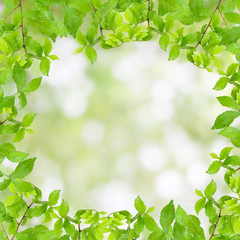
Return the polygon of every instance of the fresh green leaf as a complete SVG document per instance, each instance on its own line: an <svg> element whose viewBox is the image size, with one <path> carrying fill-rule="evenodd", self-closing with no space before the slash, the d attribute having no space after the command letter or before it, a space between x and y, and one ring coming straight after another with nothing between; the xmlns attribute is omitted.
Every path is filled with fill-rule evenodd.
<svg viewBox="0 0 240 240"><path fill-rule="evenodd" d="M60 193L60 190L55 190L51 192L49 196L49 200L48 198L49 205L56 205L58 201Z"/></svg>
<svg viewBox="0 0 240 240"><path fill-rule="evenodd" d="M180 47L177 45L175 45L171 47L169 54L169 59L167 60L171 61L177 59L180 53Z"/></svg>
<svg viewBox="0 0 240 240"><path fill-rule="evenodd" d="M85 50L85 52L89 60L93 63L95 62L97 58L97 54L94 48L90 46L87 46Z"/></svg>
<svg viewBox="0 0 240 240"><path fill-rule="evenodd" d="M47 76L49 75L50 67L50 60L48 58L44 57L43 57L40 63L40 69L42 73L42 74Z"/></svg>
<svg viewBox="0 0 240 240"><path fill-rule="evenodd" d="M59 215L64 218L66 217L69 211L69 206L68 202L63 199L60 205L59 210Z"/></svg>
<svg viewBox="0 0 240 240"><path fill-rule="evenodd" d="M211 128L214 129L220 129L226 127L228 127L234 120L235 119L240 115L240 113L235 111L227 111L219 115L216 119L213 127Z"/></svg>
<svg viewBox="0 0 240 240"><path fill-rule="evenodd" d="M35 91L40 87L42 79L42 77L38 77L40 78L35 78L31 80L31 82L22 90L25 92L31 92Z"/></svg>
<svg viewBox="0 0 240 240"><path fill-rule="evenodd" d="M220 161L213 161L209 167L206 173L210 174L214 174L218 172L222 164Z"/></svg>
<svg viewBox="0 0 240 240"><path fill-rule="evenodd" d="M20 66L18 62L16 62L13 70L13 78L17 86L17 90L20 91L23 89L26 83L26 73L24 69Z"/></svg>
<svg viewBox="0 0 240 240"><path fill-rule="evenodd" d="M22 122L22 126L25 127L30 127L32 123L33 122L36 115L35 113L29 113L25 115Z"/></svg>
<svg viewBox="0 0 240 240"><path fill-rule="evenodd" d="M217 97L217 99L221 105L227 107L231 108L235 110L239 110L238 106L234 99L228 96L219 96L221 97Z"/></svg>
<svg viewBox="0 0 240 240"><path fill-rule="evenodd" d="M144 203L140 197L139 195L135 200L134 203L134 205L136 209L140 214L144 214L146 211L146 207Z"/></svg>
<svg viewBox="0 0 240 240"><path fill-rule="evenodd" d="M166 233L168 233L171 225L175 217L175 210L174 205L172 200L171 199L170 203L163 208L160 215L160 223L163 229Z"/></svg>
<svg viewBox="0 0 240 240"><path fill-rule="evenodd" d="M212 180L208 185L204 191L204 193L207 198L211 198L213 196L217 189L217 187L216 183Z"/></svg>

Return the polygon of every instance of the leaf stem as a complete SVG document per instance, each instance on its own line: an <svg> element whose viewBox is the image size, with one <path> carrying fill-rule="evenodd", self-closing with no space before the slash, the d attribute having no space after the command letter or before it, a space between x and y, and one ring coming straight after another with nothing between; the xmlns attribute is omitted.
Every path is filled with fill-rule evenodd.
<svg viewBox="0 0 240 240"><path fill-rule="evenodd" d="M149 17L150 11L150 5L151 1L150 3L151 0L147 0L148 6L147 19L148 27L150 27L150 21Z"/></svg>
<svg viewBox="0 0 240 240"><path fill-rule="evenodd" d="M93 9L95 14L97 13L98 9L96 9L94 5L92 4L94 3L90 3ZM103 28L101 24L100 25L100 33L102 37L103 35Z"/></svg>
<svg viewBox="0 0 240 240"><path fill-rule="evenodd" d="M197 48L201 43L206 33L209 28L210 26L211 28L211 24L213 17L217 11L217 9L220 13L220 9L219 8L222 0L219 0L219 1L213 13L213 15L210 19L203 33L202 34L201 38L197 44L196 44L195 48Z"/></svg>
<svg viewBox="0 0 240 240"><path fill-rule="evenodd" d="M214 225L214 226L213 230L209 239L210 240L214 237L217 226L217 224L218 224L221 217L221 213L222 209L220 209L217 221L216 222Z"/></svg>
<svg viewBox="0 0 240 240"><path fill-rule="evenodd" d="M9 240L9 238L5 229L2 223L1 226L7 239Z"/></svg>
<svg viewBox="0 0 240 240"><path fill-rule="evenodd" d="M16 233L17 233L23 221L26 217L28 210L32 207L33 203L33 202L29 205L28 205L26 210L25 211L23 216L17 224L17 226ZM14 240L15 236L16 235L14 235L11 240Z"/></svg>

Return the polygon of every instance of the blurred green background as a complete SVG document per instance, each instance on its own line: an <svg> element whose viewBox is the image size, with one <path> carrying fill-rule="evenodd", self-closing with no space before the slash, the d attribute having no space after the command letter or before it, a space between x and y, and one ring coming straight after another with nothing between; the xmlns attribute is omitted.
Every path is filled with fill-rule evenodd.
<svg viewBox="0 0 240 240"><path fill-rule="evenodd" d="M70 39L58 39L54 46L53 53L59 55L60 61L52 62L49 78L45 78L41 87L35 94L29 94L28 106L25 111L31 111L38 114L33 126L35 135L27 135L23 141L17 144L17 148L30 153L38 158L33 172L28 180L33 182L43 190L45 199L53 189L62 189L62 196L72 205L72 211L83 208L94 208L110 212L123 209L134 211L133 206L134 199L137 195L141 196L148 206L155 205L158 210L172 199L190 212L194 214L194 203L197 199L194 193L194 188L203 189L212 178L205 173L211 160L208 154L213 151L217 152L226 145L223 138L219 137L216 132L210 130L218 113L222 111L215 98L218 94L211 89L219 77L215 74L200 70L191 64L180 60L176 62L167 62L168 54L160 50L157 40L149 42L129 44L117 49L107 50L98 49L98 61L92 66L84 56L74 54L78 46L75 40ZM28 78L39 77L39 73L36 66L34 71L28 73Z"/></svg>

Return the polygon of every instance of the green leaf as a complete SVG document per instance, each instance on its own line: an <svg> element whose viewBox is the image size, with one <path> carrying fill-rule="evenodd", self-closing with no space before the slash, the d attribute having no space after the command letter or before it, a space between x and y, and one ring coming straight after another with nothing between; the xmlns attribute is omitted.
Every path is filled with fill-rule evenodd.
<svg viewBox="0 0 240 240"><path fill-rule="evenodd" d="M42 77L38 77L40 78L35 78L31 80L31 82L22 90L25 92L31 92L35 91L40 87L42 79Z"/></svg>
<svg viewBox="0 0 240 240"><path fill-rule="evenodd" d="M222 149L220 153L219 159L222 160L228 157L230 153L233 148L234 147L226 147Z"/></svg>
<svg viewBox="0 0 240 240"><path fill-rule="evenodd" d="M58 201L60 193L60 190L55 190L51 192L49 196L49 200L48 198L49 205L56 205Z"/></svg>
<svg viewBox="0 0 240 240"><path fill-rule="evenodd" d="M163 33L160 38L159 41L159 45L162 50L166 51L167 47L169 43L169 35L165 33Z"/></svg>
<svg viewBox="0 0 240 240"><path fill-rule="evenodd" d="M135 208L140 214L144 214L146 211L146 207L144 203L140 197L139 195L135 200L134 203Z"/></svg>
<svg viewBox="0 0 240 240"><path fill-rule="evenodd" d="M32 123L33 122L36 115L35 113L29 113L25 115L22 122L22 126L25 127L30 127Z"/></svg>
<svg viewBox="0 0 240 240"><path fill-rule="evenodd" d="M240 137L240 132L237 128L233 127L227 127L223 129L218 133L221 135L227 138L235 139L239 139Z"/></svg>
<svg viewBox="0 0 240 240"><path fill-rule="evenodd" d="M233 43L229 45L228 46L226 49L228 51L236 55L239 55L240 53L240 44L238 43Z"/></svg>
<svg viewBox="0 0 240 240"><path fill-rule="evenodd" d="M178 58L180 53L180 47L177 45L175 45L171 47L169 54L169 59L167 60L171 61L174 60Z"/></svg>
<svg viewBox="0 0 240 240"><path fill-rule="evenodd" d="M227 20L232 23L240 24L240 15L238 13L232 12L228 12L230 13L225 13L224 15Z"/></svg>
<svg viewBox="0 0 240 240"><path fill-rule="evenodd" d="M134 229L135 233L139 236L142 231L143 231L144 227L144 223L143 218L139 215L137 218L137 220L134 224Z"/></svg>
<svg viewBox="0 0 240 240"><path fill-rule="evenodd" d="M1 72L0 77L0 84L4 84L8 83L11 79L13 74L13 71L11 67L8 67L6 68Z"/></svg>
<svg viewBox="0 0 240 240"><path fill-rule="evenodd" d="M193 15L194 17L195 15L195 17L200 15L203 8L203 0L190 0L189 2L189 6Z"/></svg>
<svg viewBox="0 0 240 240"><path fill-rule="evenodd" d="M216 183L212 180L208 185L204 191L204 193L207 198L211 198L213 196L217 189L217 187Z"/></svg>
<svg viewBox="0 0 240 240"><path fill-rule="evenodd" d="M26 95L22 92L20 92L19 96L19 100L20 110L24 108L27 104L27 100Z"/></svg>
<svg viewBox="0 0 240 240"><path fill-rule="evenodd" d="M218 172L222 164L220 161L213 161L211 165L209 167L206 173L210 174L214 174Z"/></svg>
<svg viewBox="0 0 240 240"><path fill-rule="evenodd" d="M176 221L182 226L187 227L189 220L188 221L188 216L184 209L182 209L180 205L179 205L176 210L175 217L176 217Z"/></svg>
<svg viewBox="0 0 240 240"><path fill-rule="evenodd" d="M64 218L66 217L69 211L69 206L68 202L63 199L60 205L59 210L59 215Z"/></svg>
<svg viewBox="0 0 240 240"><path fill-rule="evenodd" d="M87 46L85 50L85 52L88 58L91 62L92 63L94 63L95 62L97 58L97 54L93 47L89 46Z"/></svg>
<svg viewBox="0 0 240 240"><path fill-rule="evenodd" d="M143 216L144 224L149 231L154 232L161 231L159 227L153 218L148 214L144 214Z"/></svg>
<svg viewBox="0 0 240 240"><path fill-rule="evenodd" d="M239 166L240 166L240 157L236 155L232 155L234 156L227 157L224 162L224 165Z"/></svg>
<svg viewBox="0 0 240 240"><path fill-rule="evenodd" d="M5 53L9 53L7 52L9 51L7 42L2 38L0 38L0 50Z"/></svg>
<svg viewBox="0 0 240 240"><path fill-rule="evenodd" d="M171 225L175 217L175 210L173 202L173 200L171 200L170 203L163 208L160 215L160 223L164 231L168 233Z"/></svg>
<svg viewBox="0 0 240 240"><path fill-rule="evenodd" d="M237 104L234 99L228 96L219 96L221 97L217 97L217 99L221 105L226 107L233 108L231 109L237 110L239 109Z"/></svg>
<svg viewBox="0 0 240 240"><path fill-rule="evenodd" d="M67 7L65 5L64 9L65 13L64 18L64 23L70 34L75 38L76 38L76 34L79 28L82 23L82 16L79 11L73 8Z"/></svg>
<svg viewBox="0 0 240 240"><path fill-rule="evenodd" d="M195 210L197 214L198 215L201 210L205 207L206 198L202 198L198 200L195 205Z"/></svg>
<svg viewBox="0 0 240 240"><path fill-rule="evenodd" d="M235 111L227 111L219 115L216 119L213 127L211 128L214 129L220 129L226 127L228 127L234 120L235 119L240 115L240 113Z"/></svg>
<svg viewBox="0 0 240 240"><path fill-rule="evenodd" d="M32 172L36 158L31 158L19 163L15 170L10 175L11 178L23 178Z"/></svg>
<svg viewBox="0 0 240 240"><path fill-rule="evenodd" d="M208 154L214 159L219 159L218 155L217 154L212 152L213 153Z"/></svg>
<svg viewBox="0 0 240 240"><path fill-rule="evenodd" d="M96 23L95 25L94 21L90 26L87 32L87 33L86 37L88 42L92 45L94 44L94 41L98 34L98 27Z"/></svg>
<svg viewBox="0 0 240 240"><path fill-rule="evenodd" d="M52 49L52 42L47 38L45 38L45 43L44 41L43 49L45 56L47 56L51 53Z"/></svg>
<svg viewBox="0 0 240 240"><path fill-rule="evenodd" d="M4 181L0 182L0 191L2 191L6 189L9 185L11 182L11 180L9 179L5 179Z"/></svg>
<svg viewBox="0 0 240 240"><path fill-rule="evenodd" d="M203 197L203 193L199 190L195 189L195 194L200 197Z"/></svg>
<svg viewBox="0 0 240 240"><path fill-rule="evenodd" d="M25 129L23 128L21 128L16 134L14 139L13 142L19 142L24 138L25 134Z"/></svg>
<svg viewBox="0 0 240 240"><path fill-rule="evenodd" d="M40 69L42 73L42 74L47 76L49 75L50 67L50 60L48 58L44 57L43 57L40 63Z"/></svg>
<svg viewBox="0 0 240 240"><path fill-rule="evenodd" d="M57 232L57 233L62 231L63 226L63 222L61 218L60 218L55 222L54 227L54 231Z"/></svg>
<svg viewBox="0 0 240 240"><path fill-rule="evenodd" d="M210 220L214 219L216 216L217 218L216 209L213 204L212 200L209 200L205 205L205 213L206 215L209 219Z"/></svg>
<svg viewBox="0 0 240 240"><path fill-rule="evenodd" d="M13 70L13 78L17 86L17 90L20 91L23 89L26 83L26 73L24 69L17 63L19 62L16 62Z"/></svg>
<svg viewBox="0 0 240 240"><path fill-rule="evenodd" d="M34 188L33 184L32 184L29 182L20 181L13 179L12 178L12 182L14 185L18 190L18 191L23 192L30 192L34 190Z"/></svg>
<svg viewBox="0 0 240 240"><path fill-rule="evenodd" d="M76 35L76 37L78 42L85 47L86 45L87 47L87 40L86 36L82 33L80 27Z"/></svg>
<svg viewBox="0 0 240 240"><path fill-rule="evenodd" d="M7 157L9 161L18 163L23 161L27 158L28 154L20 151L14 151L10 152L8 155L7 153Z"/></svg>
<svg viewBox="0 0 240 240"><path fill-rule="evenodd" d="M237 69L238 69L239 65L238 63L237 63L232 63L232 64L228 66L226 74L228 76L234 75L232 74L236 73Z"/></svg>
<svg viewBox="0 0 240 240"><path fill-rule="evenodd" d="M227 45L234 43L236 43L240 37L240 27L232 27L234 28L230 28L230 29L225 31L223 35L222 40L220 44Z"/></svg>

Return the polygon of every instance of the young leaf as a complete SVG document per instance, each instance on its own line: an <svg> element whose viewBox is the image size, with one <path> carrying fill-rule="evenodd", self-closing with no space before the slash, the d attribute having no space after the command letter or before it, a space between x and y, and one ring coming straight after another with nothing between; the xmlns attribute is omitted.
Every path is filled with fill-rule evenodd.
<svg viewBox="0 0 240 240"><path fill-rule="evenodd" d="M45 56L47 56L51 53L52 49L52 42L47 38L45 38L45 43L44 41L43 49Z"/></svg>
<svg viewBox="0 0 240 240"><path fill-rule="evenodd" d="M68 202L63 199L60 205L59 210L59 215L64 218L66 217L69 211L69 206Z"/></svg>
<svg viewBox="0 0 240 240"><path fill-rule="evenodd" d="M234 43L236 43L240 37L240 27L232 27L234 28L230 28L230 29L225 31L223 35L222 40L220 44L227 45Z"/></svg>
<svg viewBox="0 0 240 240"><path fill-rule="evenodd" d="M29 154L19 151L14 151L10 152L8 155L7 153L7 157L9 161L18 163L24 161L28 155Z"/></svg>
<svg viewBox="0 0 240 240"><path fill-rule="evenodd" d="M7 52L9 51L7 42L2 38L0 38L0 50L5 53L9 53Z"/></svg>
<svg viewBox="0 0 240 240"><path fill-rule="evenodd" d="M202 198L198 200L195 205L195 210L197 214L198 215L201 210L205 207L206 198Z"/></svg>
<svg viewBox="0 0 240 240"><path fill-rule="evenodd" d="M85 50L85 52L89 60L93 63L95 62L97 58L97 54L93 47L89 46L87 46Z"/></svg>
<svg viewBox="0 0 240 240"><path fill-rule="evenodd" d="M17 86L17 90L20 91L22 90L26 83L26 73L24 69L20 66L18 62L16 62L13 70L13 78Z"/></svg>
<svg viewBox="0 0 240 240"><path fill-rule="evenodd" d="M44 57L43 57L40 63L40 69L43 75L44 75L48 76L50 69L50 60L48 58Z"/></svg>
<svg viewBox="0 0 240 240"><path fill-rule="evenodd" d="M235 119L240 115L240 113L235 111L227 111L219 115L216 119L213 127L211 128L214 129L220 129L226 127L228 127L234 120Z"/></svg>
<svg viewBox="0 0 240 240"><path fill-rule="evenodd" d="M82 33L80 27L79 29L76 36L78 42L85 47L86 45L87 47L87 41L86 36Z"/></svg>
<svg viewBox="0 0 240 240"><path fill-rule="evenodd" d="M22 122L22 126L25 127L30 127L32 123L33 122L36 115L35 113L29 113L25 115Z"/></svg>
<svg viewBox="0 0 240 240"><path fill-rule="evenodd" d="M217 187L216 183L212 180L208 185L204 191L204 193L207 198L211 198L213 196L217 189Z"/></svg>
<svg viewBox="0 0 240 240"><path fill-rule="evenodd" d="M239 109L237 104L234 99L228 96L219 96L221 97L217 97L217 99L221 105L226 107L233 108L231 109L237 110Z"/></svg>
<svg viewBox="0 0 240 240"><path fill-rule="evenodd" d="M188 216L184 209L182 209L180 205L179 205L176 210L175 217L176 217L176 221L182 226L187 227L189 221Z"/></svg>
<svg viewBox="0 0 240 240"><path fill-rule="evenodd" d="M219 159L222 160L228 157L230 153L233 148L234 147L226 147L222 149L220 153Z"/></svg>
<svg viewBox="0 0 240 240"><path fill-rule="evenodd" d="M163 33L160 38L159 41L159 45L162 50L166 51L167 47L169 43L169 35L167 33Z"/></svg>
<svg viewBox="0 0 240 240"><path fill-rule="evenodd" d="M42 79L42 77L38 77L40 78L35 78L31 80L31 82L22 90L25 92L32 92L36 90L40 87Z"/></svg>
<svg viewBox="0 0 240 240"><path fill-rule="evenodd" d="M219 134L227 138L235 139L239 139L240 137L240 130L236 129L238 128L232 127L226 127L220 131Z"/></svg>
<svg viewBox="0 0 240 240"><path fill-rule="evenodd" d="M171 47L169 54L169 59L167 60L171 61L177 59L180 53L180 47L177 45L175 45Z"/></svg>
<svg viewBox="0 0 240 240"><path fill-rule="evenodd" d="M160 223L164 231L168 233L171 225L175 217L175 210L174 205L172 200L171 199L170 203L163 208L160 215Z"/></svg>
<svg viewBox="0 0 240 240"><path fill-rule="evenodd" d="M60 193L60 190L55 190L51 192L49 196L49 200L48 198L49 205L56 205L58 201Z"/></svg>
<svg viewBox="0 0 240 240"><path fill-rule="evenodd" d="M218 172L222 164L220 161L213 161L211 165L209 167L206 173L210 174L214 174Z"/></svg>
<svg viewBox="0 0 240 240"><path fill-rule="evenodd" d="M31 158L19 163L15 170L10 175L11 178L23 178L32 172L35 160L37 159L35 158Z"/></svg>
<svg viewBox="0 0 240 240"><path fill-rule="evenodd" d="M27 104L27 100L26 95L22 92L20 92L19 96L19 100L20 110L24 108Z"/></svg>
<svg viewBox="0 0 240 240"><path fill-rule="evenodd" d="M34 190L34 188L33 184L32 184L29 182L20 181L13 179L12 178L12 182L14 185L18 190L18 191L23 192L30 192Z"/></svg>
<svg viewBox="0 0 240 240"><path fill-rule="evenodd" d="M134 205L136 209L140 214L144 214L146 211L146 207L144 203L140 197L139 196L135 199L134 204Z"/></svg>
<svg viewBox="0 0 240 240"><path fill-rule="evenodd" d="M148 230L154 232L161 231L159 227L153 218L148 214L144 214L143 216L144 224Z"/></svg>
<svg viewBox="0 0 240 240"><path fill-rule="evenodd" d="M2 191L6 189L9 185L11 182L11 180L9 179L5 179L4 181L0 182L0 191Z"/></svg>

